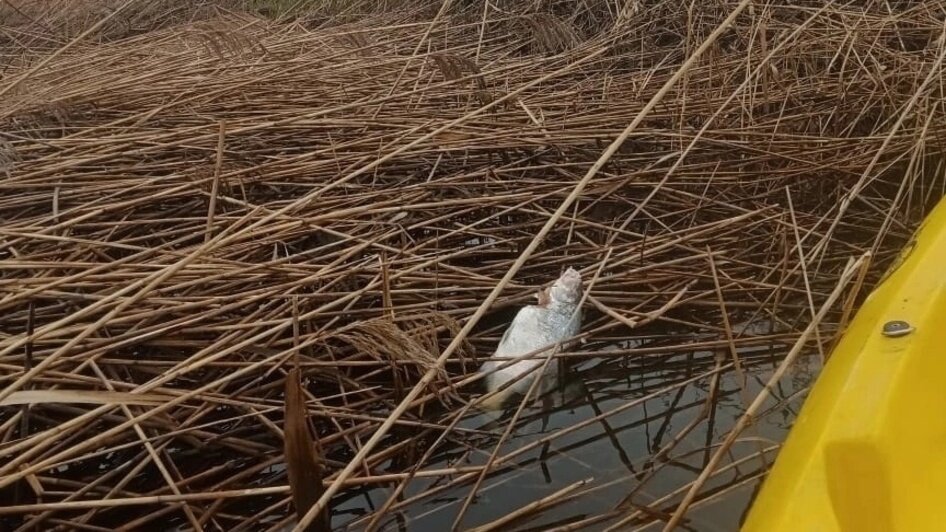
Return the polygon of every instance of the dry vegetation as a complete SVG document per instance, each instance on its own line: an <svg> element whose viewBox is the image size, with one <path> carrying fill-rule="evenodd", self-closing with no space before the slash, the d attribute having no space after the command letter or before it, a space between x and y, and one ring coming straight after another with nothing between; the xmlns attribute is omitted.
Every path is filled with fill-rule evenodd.
<svg viewBox="0 0 946 532"><path fill-rule="evenodd" d="M479 392L475 367L494 348L509 313L570 264L594 280L583 334L590 342L562 356L564 360L655 364L703 348L684 372L645 393L669 396L696 379L710 387L701 416L691 425L676 424L664 447L630 459L643 466L637 489L605 515L575 515L573 526L595 528L684 520L689 507L726 493L718 478L743 463L736 483L759 478L774 447L726 453L754 416L745 417L697 453L674 445L698 424L710 422L720 376L760 362L736 356L742 347L769 345L779 362L829 349L845 313L888 265L924 214L943 195L946 122L942 81L946 3L940 1L768 2L641 0L416 3L298 2L127 2L0 2L0 402L0 524L11 530L170 527L252 531L285 526L295 516L292 501L330 500L329 509L369 485L391 488L387 503L360 517L337 515L332 524L355 529L394 526L397 513L446 489L467 486L471 497L492 471L524 466L535 446L498 450L507 429L535 419L518 413L489 431L458 424ZM326 492L291 493L283 455L300 457L310 423ZM526 518L600 488L592 479L553 493L494 526ZM669 492L647 485L651 472L674 460L692 464L690 480ZM489 455L491 460L433 467L433 456ZM638 349L614 349L621 341L673 333ZM743 400L755 415L775 402L754 393ZM577 426L548 432L541 444L555 443ZM407 495L405 488L423 476L431 488ZM771 326L764 332L735 325L762 320ZM299 367L301 394L287 375Z"/></svg>

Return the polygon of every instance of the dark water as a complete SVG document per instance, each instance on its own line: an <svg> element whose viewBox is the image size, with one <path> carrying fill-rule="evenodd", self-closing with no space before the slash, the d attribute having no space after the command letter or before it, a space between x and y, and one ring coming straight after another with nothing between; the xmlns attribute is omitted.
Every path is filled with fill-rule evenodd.
<svg viewBox="0 0 946 532"><path fill-rule="evenodd" d="M787 351L786 345L742 349L740 355L747 381L743 392L738 375L731 367L720 373L715 402L708 402L711 377L698 378L687 384L672 386L712 370L717 353L706 351L656 356L608 356L609 347L599 345L601 357L588 358L570 367L558 389L551 394L553 405L537 401L523 412L508 440L501 445L499 456L522 449L564 429L613 411L599 420L522 453L485 477L459 528L468 529L497 519L579 481L589 480L572 500L552 506L501 530L541 530L607 514L620 505L620 515L586 526L584 530L602 530L644 505L671 512L682 494L670 495L696 478L708 457L707 445L721 441L762 387ZM735 460L739 464L712 478L700 492L712 496L690 508L684 530L736 530L765 470L771 463L778 445L784 438L820 365L817 355L799 359L780 384L761 417L737 441L721 468ZM402 498L428 496L406 505L384 517L385 530L450 530L472 487L472 480L434 493L451 478L413 479ZM482 414L466 417L460 426L489 430L491 435L468 439L459 445L447 445L426 465L425 470L486 464L513 413L509 411L497 422ZM367 522L358 518L385 504L392 488L369 490L335 508L335 524L360 529ZM664 522L650 511L628 525L635 530L659 530ZM655 455L707 408L710 413L678 441L665 456L655 460ZM646 342L622 343L616 347L646 347Z"/></svg>

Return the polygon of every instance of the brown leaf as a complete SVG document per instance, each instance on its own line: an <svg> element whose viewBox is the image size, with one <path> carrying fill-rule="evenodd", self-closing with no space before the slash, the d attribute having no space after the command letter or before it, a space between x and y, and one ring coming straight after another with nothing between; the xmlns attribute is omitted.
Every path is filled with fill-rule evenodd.
<svg viewBox="0 0 946 532"><path fill-rule="evenodd" d="M322 465L316 455L315 443L307 427L305 401L302 389L299 370L297 368L290 371L286 378L285 389L284 453L293 502L297 516L300 520L324 492ZM328 532L331 528L326 507L307 529L313 532Z"/></svg>

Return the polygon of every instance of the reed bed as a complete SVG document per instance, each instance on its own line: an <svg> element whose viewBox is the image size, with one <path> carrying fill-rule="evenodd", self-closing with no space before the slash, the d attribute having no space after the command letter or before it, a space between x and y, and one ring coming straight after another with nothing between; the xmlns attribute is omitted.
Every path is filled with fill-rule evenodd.
<svg viewBox="0 0 946 532"><path fill-rule="evenodd" d="M943 106L944 2L601 2L564 2L347 5L341 12L303 4L272 18L219 3L185 14L160 11L149 31L120 31L109 22L77 29L30 17L3 25L0 103L0 520L9 530L151 528L238 530L325 527L323 507L340 530L409 527L429 509L456 529L534 526L566 530L654 526L700 528L688 515L763 475L779 444L752 434L767 412L775 416L789 399L745 378L753 367L776 367L773 383L807 356L824 357L856 305L893 260L927 210L945 194L946 111ZM479 363L491 354L510 316L569 265L581 269L590 286L582 344L555 356L611 406L573 425L554 427L526 442L514 438L549 412L525 401L494 424L475 423ZM661 401L659 445L627 458L628 473L568 482L492 520L476 516L475 498L503 491L497 475L539 467L551 448L568 455L572 435L593 424L621 450L620 433L607 422L652 400ZM568 505L618 485L624 499L594 516ZM660 374L631 392L615 390L601 375L617 372L629 380L656 369ZM727 397L746 413L720 430L714 414ZM301 464L320 473L321 488L300 493L304 475ZM380 499L355 513L348 510L369 492ZM706 432L703 444L679 446L694 430ZM652 481L672 467L676 484Z"/></svg>

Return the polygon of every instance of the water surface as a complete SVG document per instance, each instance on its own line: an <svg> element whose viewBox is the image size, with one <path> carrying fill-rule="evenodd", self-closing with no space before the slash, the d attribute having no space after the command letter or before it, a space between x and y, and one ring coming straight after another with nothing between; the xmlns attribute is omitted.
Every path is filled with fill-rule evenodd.
<svg viewBox="0 0 946 532"><path fill-rule="evenodd" d="M763 386L788 350L784 345L741 348L739 358L744 367L745 387L727 358L719 375L715 400L709 401L713 377L700 375L712 370L718 357L730 357L727 352L700 351L657 356L609 354L669 343L666 337L607 345L590 345L583 350L599 350L602 356L580 359L567 369L557 389L544 401L535 400L522 413L508 439L500 445L498 457L527 448L508 463L497 467L485 478L464 515L461 528L466 529L492 522L577 482L588 480L570 500L556 504L501 529L508 530L548 529L598 516L614 516L586 526L585 530L601 530L637 512L639 516L630 523L633 529L657 530L682 497L679 491L696 478L709 456L708 446L721 441ZM778 443L782 442L820 365L817 355L798 359L779 385L756 424L744 432L720 467L725 471L711 478L700 492L705 495L688 513L684 529L713 531L736 530L764 472L772 462ZM453 477L414 478L399 500L418 498L385 516L385 530L450 530L471 490L473 481L442 488ZM425 470L486 464L511 418L513 407L496 420L485 414L468 415L460 426L486 430L490 433L443 444ZM360 529L366 522L358 517L374 511L386 502L394 488L378 488L350 497L335 508L335 524ZM548 441L549 436L597 417L601 419Z"/></svg>

